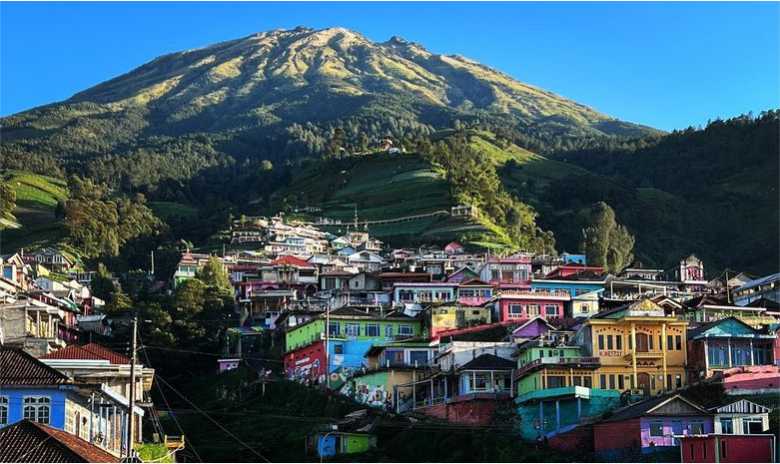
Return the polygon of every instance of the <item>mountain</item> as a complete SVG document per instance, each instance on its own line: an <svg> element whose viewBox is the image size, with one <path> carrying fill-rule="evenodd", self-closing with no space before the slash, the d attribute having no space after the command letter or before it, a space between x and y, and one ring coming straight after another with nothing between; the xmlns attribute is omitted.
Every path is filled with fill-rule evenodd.
<svg viewBox="0 0 780 464"><path fill-rule="evenodd" d="M59 165L74 171L83 169L85 159L94 171L103 168L92 166L115 155L132 156L182 156L182 150L194 154L186 163L200 168L218 163L222 155L277 160L325 153L334 127L344 127L348 143L357 150L386 135L397 137L452 127L455 122L477 120L518 129L522 133L542 139L609 135L636 136L657 133L654 129L617 120L578 103L517 80L505 74L461 56L433 54L420 45L396 37L378 44L357 33L343 28L316 30L300 27L293 30L275 30L197 49L165 55L118 77L81 92L65 101L44 106L1 119L3 163L22 168L39 165ZM190 141L188 148L176 144L173 139Z"/></svg>

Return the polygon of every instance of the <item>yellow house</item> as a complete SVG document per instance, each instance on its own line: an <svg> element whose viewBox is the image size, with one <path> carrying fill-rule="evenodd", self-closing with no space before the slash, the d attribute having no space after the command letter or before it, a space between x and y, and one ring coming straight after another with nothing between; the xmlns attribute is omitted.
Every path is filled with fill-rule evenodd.
<svg viewBox="0 0 780 464"><path fill-rule="evenodd" d="M489 307L473 307L457 305L441 305L430 307L430 319L431 333L434 337L441 332L450 330L491 323L491 311Z"/></svg>
<svg viewBox="0 0 780 464"><path fill-rule="evenodd" d="M686 361L686 331L688 322L674 316L667 316L662 308L648 298L634 303L599 313L588 320L577 335L578 342L583 348L585 356L599 357L601 366L594 372L593 385L597 388L619 390L640 390L646 395L682 388L688 382L685 375Z"/></svg>

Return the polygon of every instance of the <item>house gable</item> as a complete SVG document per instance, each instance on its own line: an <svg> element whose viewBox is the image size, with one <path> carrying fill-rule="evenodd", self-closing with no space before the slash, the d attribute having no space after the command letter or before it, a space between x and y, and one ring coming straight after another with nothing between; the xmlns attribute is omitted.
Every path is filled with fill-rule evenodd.
<svg viewBox="0 0 780 464"><path fill-rule="evenodd" d="M702 334L706 336L751 336L755 334L756 330L738 319L731 317L733 318L724 319L703 332Z"/></svg>
<svg viewBox="0 0 780 464"><path fill-rule="evenodd" d="M648 411L646 415L655 416L679 416L702 415L709 415L709 412L691 402L678 395L671 398Z"/></svg>

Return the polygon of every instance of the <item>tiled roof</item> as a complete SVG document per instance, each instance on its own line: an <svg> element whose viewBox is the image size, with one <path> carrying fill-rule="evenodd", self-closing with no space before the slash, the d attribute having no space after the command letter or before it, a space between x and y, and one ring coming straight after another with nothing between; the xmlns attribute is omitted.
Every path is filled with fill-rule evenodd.
<svg viewBox="0 0 780 464"><path fill-rule="evenodd" d="M23 420L0 430L0 457L0 462L22 462L71 463L94 462L119 462L118 458L90 443L65 431L27 420Z"/></svg>
<svg viewBox="0 0 780 464"><path fill-rule="evenodd" d="M0 347L0 385L55 385L67 383L69 380L67 376L52 368L25 352L19 349L4 347Z"/></svg>
<svg viewBox="0 0 780 464"><path fill-rule="evenodd" d="M101 345L94 343L90 343L82 346L76 345L71 345L41 357L41 359L94 360L104 360L108 361L112 364L130 364L130 359L123 355L115 352Z"/></svg>
<svg viewBox="0 0 780 464"><path fill-rule="evenodd" d="M510 370L516 367L516 363L510 360L488 353L479 356L460 367L459 370Z"/></svg>
<svg viewBox="0 0 780 464"><path fill-rule="evenodd" d="M292 256L288 255L284 255L279 257L271 262L271 265L283 265L310 268L314 267L313 265L302 259Z"/></svg>

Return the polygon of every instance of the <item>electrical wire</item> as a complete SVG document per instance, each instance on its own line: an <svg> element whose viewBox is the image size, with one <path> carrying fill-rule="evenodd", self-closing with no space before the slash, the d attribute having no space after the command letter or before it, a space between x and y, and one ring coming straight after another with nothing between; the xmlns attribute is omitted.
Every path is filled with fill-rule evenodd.
<svg viewBox="0 0 780 464"><path fill-rule="evenodd" d="M243 441L206 413L190 400L161 377L158 379L163 382L166 386L176 393L180 397L213 423L247 449L267 463L271 462L260 453Z"/></svg>

